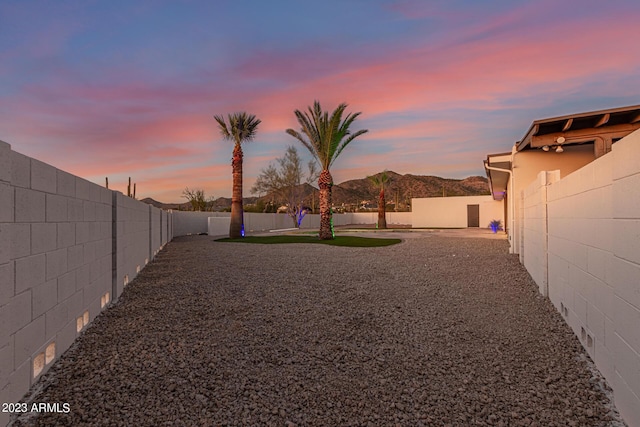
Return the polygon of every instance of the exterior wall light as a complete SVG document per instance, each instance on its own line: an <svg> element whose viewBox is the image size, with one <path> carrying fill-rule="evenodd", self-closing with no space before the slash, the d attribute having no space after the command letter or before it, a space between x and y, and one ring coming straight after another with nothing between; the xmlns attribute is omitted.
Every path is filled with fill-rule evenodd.
<svg viewBox="0 0 640 427"><path fill-rule="evenodd" d="M546 152L548 152L550 148L548 147L550 146L546 145L542 147L542 150Z"/></svg>

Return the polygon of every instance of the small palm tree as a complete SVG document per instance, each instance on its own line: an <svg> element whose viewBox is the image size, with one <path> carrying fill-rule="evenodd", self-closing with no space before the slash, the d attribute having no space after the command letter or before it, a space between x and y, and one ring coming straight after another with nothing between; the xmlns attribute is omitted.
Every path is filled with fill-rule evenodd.
<svg viewBox="0 0 640 427"><path fill-rule="evenodd" d="M385 170L382 173L368 177L370 181L371 181L375 188L380 188L380 191L378 201L378 219L377 228L382 229L387 229L386 218L386 203L384 190L384 186L389 180L389 176Z"/></svg>
<svg viewBox="0 0 640 427"><path fill-rule="evenodd" d="M242 174L243 153L241 143L253 140L257 132L258 125L262 122L254 115L250 115L245 112L241 112L228 115L228 125L222 116L213 116L218 123L221 134L224 139L234 141L234 145L232 161L232 195L231 218L229 236L231 238L239 238L244 236L243 211L243 197Z"/></svg>
<svg viewBox="0 0 640 427"><path fill-rule="evenodd" d="M329 240L334 238L332 218L332 198L331 190L333 183L332 177L329 171L330 167L345 147L357 137L367 132L369 130L359 130L353 133L348 129L361 113L348 114L343 121L342 116L348 104L342 103L330 114L323 111L319 102L315 101L313 107L309 107L308 112L294 111L300 127L300 133L292 129L287 129L287 133L300 141L311 153L316 159L322 168L318 181L320 192L319 198L320 204L320 228L319 237L323 240Z"/></svg>

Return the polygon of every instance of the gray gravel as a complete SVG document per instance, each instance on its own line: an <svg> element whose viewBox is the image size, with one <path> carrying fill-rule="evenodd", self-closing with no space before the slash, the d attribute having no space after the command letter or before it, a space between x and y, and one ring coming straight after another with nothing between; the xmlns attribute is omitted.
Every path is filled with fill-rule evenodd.
<svg viewBox="0 0 640 427"><path fill-rule="evenodd" d="M126 289L119 301L100 315L32 390L26 401L70 403L69 414L23 415L14 425L196 426L241 425L276 426L469 426L622 426L603 385L578 341L549 302L538 295L536 286L514 256L507 253L507 241L472 238L449 238L427 233L411 234L402 244L380 248L348 248L319 245L263 245L215 242L208 236L179 237L169 244Z"/></svg>

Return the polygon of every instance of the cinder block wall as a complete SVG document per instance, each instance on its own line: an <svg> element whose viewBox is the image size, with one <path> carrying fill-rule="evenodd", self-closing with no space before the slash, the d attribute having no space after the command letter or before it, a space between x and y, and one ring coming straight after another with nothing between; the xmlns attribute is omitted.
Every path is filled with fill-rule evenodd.
<svg viewBox="0 0 640 427"><path fill-rule="evenodd" d="M376 224L378 220L378 212L357 212L355 213L334 214L334 225L354 225L365 224L367 225ZM387 224L390 225L394 224L411 225L413 220L413 212L401 212L387 211L386 216ZM317 215L318 218L317 227L319 227L319 215Z"/></svg>
<svg viewBox="0 0 640 427"><path fill-rule="evenodd" d="M540 223L538 215L544 205L538 210L526 208L535 204L536 194L534 187L541 187L539 182L534 182L525 195L525 211L523 241L524 264L537 282L546 275L548 279L549 298L564 317L613 389L616 406L629 425L640 425L640 171L640 132L636 131L613 145L613 151L547 187L547 224ZM544 239L545 227L548 240L548 251L544 254L535 245ZM535 256L547 257L547 270L542 272Z"/></svg>
<svg viewBox="0 0 640 427"><path fill-rule="evenodd" d="M172 211L174 226L173 231L175 236L204 233L208 233L208 217L230 217L230 213L216 212L204 212ZM290 228L294 226L292 219L287 214L267 213L252 213L244 212L244 219L245 229L248 233ZM366 213L334 213L333 218L334 226L365 224L377 224L377 212L368 212ZM412 224L412 212L387 212L387 224ZM319 229L320 219L320 214L308 214L303 218L300 229Z"/></svg>
<svg viewBox="0 0 640 427"><path fill-rule="evenodd" d="M524 250L521 254L523 263L532 277L538 285L540 293L545 296L549 296L547 270L548 272L548 259L547 254L548 250L547 209L547 186L560 179L560 171L549 172L541 171L531 185L524 190L523 209Z"/></svg>
<svg viewBox="0 0 640 427"><path fill-rule="evenodd" d="M172 236L172 219L170 214L114 192L12 150L10 145L0 141L0 402L18 402L31 386L72 343L87 326L107 305L121 294L126 277L130 282L138 272ZM8 414L0 413L0 426L8 423Z"/></svg>
<svg viewBox="0 0 640 427"><path fill-rule="evenodd" d="M231 213L211 212L199 212L177 211L172 211L173 221L173 236L182 236L190 234L194 234L207 233L208 227L208 217L229 217Z"/></svg>
<svg viewBox="0 0 640 427"><path fill-rule="evenodd" d="M161 210L150 205L145 204L117 192L112 192L113 204L116 208L116 214L114 219L115 229L115 252L116 264L113 291L117 297L122 293L125 286L138 274L163 246L162 242L162 230L160 223Z"/></svg>
<svg viewBox="0 0 640 427"><path fill-rule="evenodd" d="M161 220L160 229L161 237L160 241L162 246L169 242L173 239L173 215L170 213L165 211L161 211Z"/></svg>

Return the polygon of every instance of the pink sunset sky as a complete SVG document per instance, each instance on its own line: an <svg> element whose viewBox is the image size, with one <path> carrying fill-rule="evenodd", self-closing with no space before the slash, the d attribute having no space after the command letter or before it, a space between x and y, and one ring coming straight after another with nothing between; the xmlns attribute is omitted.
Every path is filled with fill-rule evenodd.
<svg viewBox="0 0 640 427"><path fill-rule="evenodd" d="M108 176L111 188L125 192L129 175L137 185L137 198L151 197L164 202L181 202L184 187L203 189L208 197L231 196L231 142L222 140L213 117L244 110L262 120L255 141L244 146L245 196L262 168L284 154L287 145L294 145L306 160L311 156L284 130L298 127L293 111L306 109L316 99L331 111L341 102L349 103L349 112L363 112L352 128L370 131L350 144L331 168L336 183L386 171L457 178L484 174L482 164L487 154L507 151L522 137L533 120L594 110L640 104L640 2L635 0L499 1L386 1L352 0L315 2L275 0L271 2L239 1L6 1L0 2L0 139L12 145L12 149L102 185Z"/></svg>

